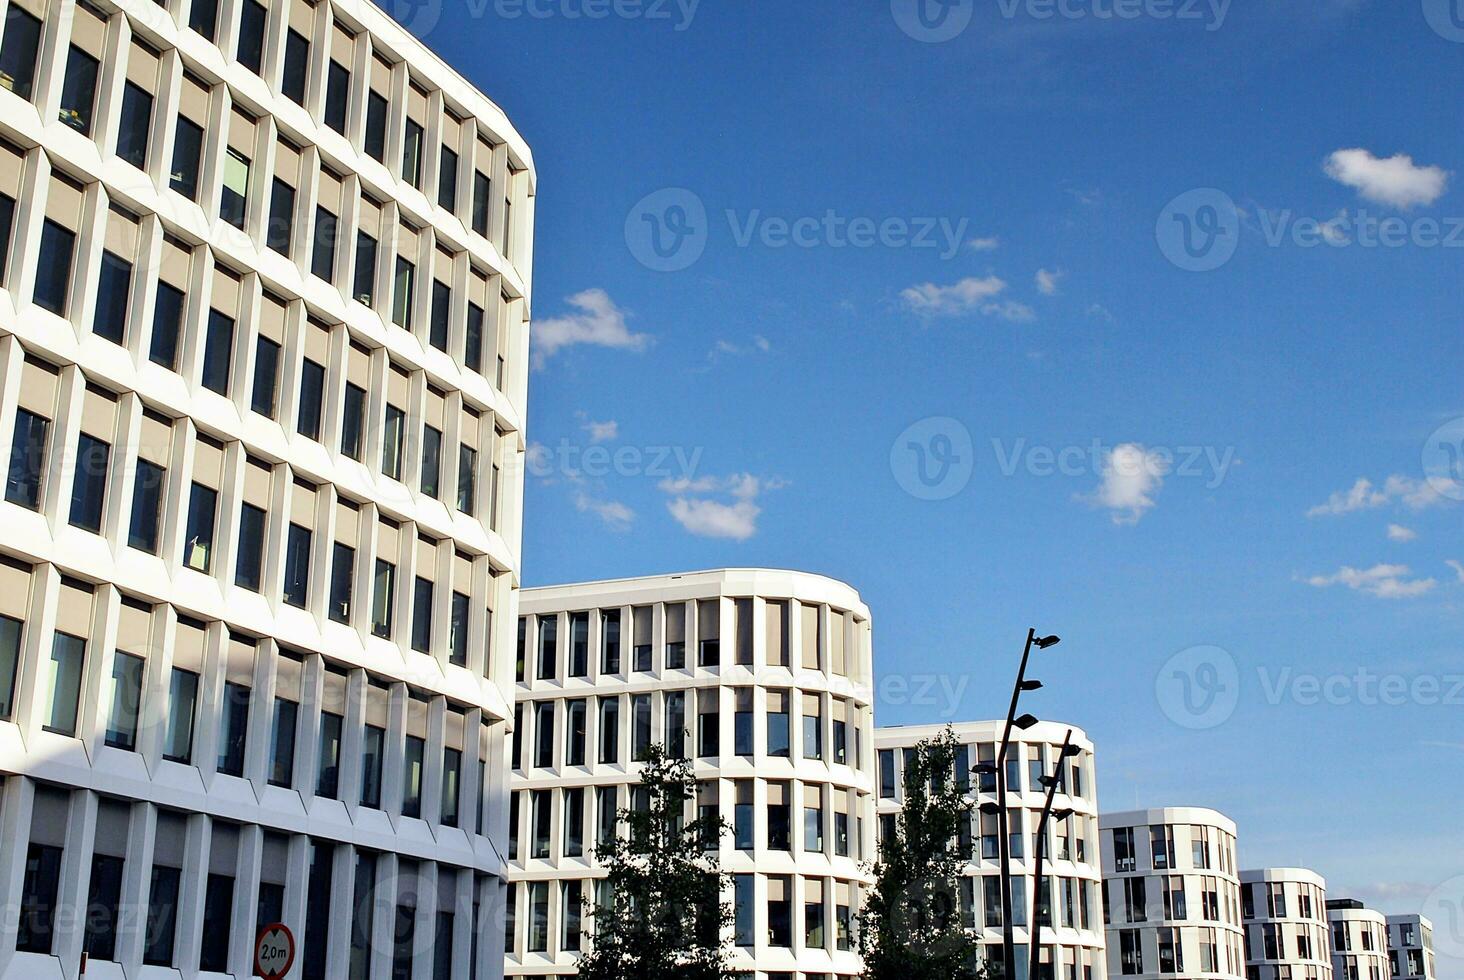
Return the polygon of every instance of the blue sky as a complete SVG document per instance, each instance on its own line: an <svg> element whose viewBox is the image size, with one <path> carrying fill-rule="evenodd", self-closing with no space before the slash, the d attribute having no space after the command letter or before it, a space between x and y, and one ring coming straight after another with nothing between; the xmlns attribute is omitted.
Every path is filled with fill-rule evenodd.
<svg viewBox="0 0 1464 980"><path fill-rule="evenodd" d="M539 468L526 481L525 580L532 584L730 565L792 566L855 584L875 612L877 673L909 684L881 689L881 724L1000 714L1028 624L1065 636L1036 669L1049 685L1028 707L1085 727L1099 744L1103 806L1212 804L1241 823L1242 863L1311 865L1345 893L1403 912L1464 892L1457 814L1464 801L1464 598L1464 488L1447 469L1446 446L1464 446L1460 269L1464 251L1464 134L1459 125L1464 46L1443 0L1217 0L1181 17L1099 17L1112 3L1074 0L1052 19L1040 1L990 0L914 21L911 0L650 4L589 18L586 0L479 0L411 12L428 41L501 104L535 150L539 178L530 431ZM1464 977L1464 961L1441 959L1444 976Z"/></svg>

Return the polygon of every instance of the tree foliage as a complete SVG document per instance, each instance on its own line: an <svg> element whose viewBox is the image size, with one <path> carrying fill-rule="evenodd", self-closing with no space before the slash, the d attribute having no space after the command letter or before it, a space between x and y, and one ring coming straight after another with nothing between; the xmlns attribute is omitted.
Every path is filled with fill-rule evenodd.
<svg viewBox="0 0 1464 980"><path fill-rule="evenodd" d="M859 940L866 980L980 980L988 974L979 961L980 944L975 935L963 927L960 911L960 883L972 853L969 834L959 832L964 821L968 828L974 804L965 791L965 780L954 779L959 744L950 728L939 735L919 744L908 760L904 777L904 807L896 819L894 836L883 842L872 872L877 882L868 893L859 915Z"/></svg>
<svg viewBox="0 0 1464 980"><path fill-rule="evenodd" d="M592 946L579 965L579 976L588 980L720 980L734 976L730 966L732 908L721 899L730 887L730 876L721 872L715 846L729 828L715 815L686 820L687 809L694 804L697 784L689 761L669 757L662 746L652 745L646 755L639 786L633 787L632 806L618 815L627 831L595 848L595 857L609 871L606 884L591 904L590 916L594 924Z"/></svg>

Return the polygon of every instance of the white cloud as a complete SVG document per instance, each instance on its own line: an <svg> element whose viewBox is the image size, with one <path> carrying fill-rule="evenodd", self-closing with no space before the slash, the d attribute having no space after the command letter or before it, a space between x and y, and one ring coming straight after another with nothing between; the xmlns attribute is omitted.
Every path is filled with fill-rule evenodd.
<svg viewBox="0 0 1464 980"><path fill-rule="evenodd" d="M766 353L771 351L771 342L765 337L761 335L755 335L753 339L754 346L756 346L758 350Z"/></svg>
<svg viewBox="0 0 1464 980"><path fill-rule="evenodd" d="M1411 529L1398 524L1389 524L1387 530L1387 536L1389 540L1397 542L1409 542L1417 539L1417 533Z"/></svg>
<svg viewBox="0 0 1464 980"><path fill-rule="evenodd" d="M970 249L974 251L983 252L996 250L1000 245L999 237L994 236L980 237L969 240L967 244Z"/></svg>
<svg viewBox="0 0 1464 980"><path fill-rule="evenodd" d="M994 275L983 277L967 277L949 285L941 286L929 282L907 288L900 295L907 309L922 316L960 316L978 312L984 315L996 316L1015 321L1032 319L1033 313L1029 307L1012 300L998 302L997 298L1007 289L1007 282Z"/></svg>
<svg viewBox="0 0 1464 980"><path fill-rule="evenodd" d="M750 344L745 345L723 338L716 340L712 348L707 355L708 360L714 362L719 360L723 357L737 357L754 353L770 353L772 348L771 342L764 336L759 334L752 337Z"/></svg>
<svg viewBox="0 0 1464 980"><path fill-rule="evenodd" d="M1101 483L1095 491L1084 499L1098 506L1108 509L1115 524L1136 524L1148 510L1155 506L1155 496L1162 487L1163 479L1167 472L1167 463L1162 455L1148 452L1142 445L1129 443L1116 446L1103 463Z"/></svg>
<svg viewBox="0 0 1464 980"><path fill-rule="evenodd" d="M1364 199L1406 210L1418 205L1431 205L1445 193L1451 175L1440 167L1416 165L1411 157L1401 153L1386 159L1380 159L1365 149L1355 148L1335 151L1326 161L1325 172L1329 177L1356 190Z"/></svg>
<svg viewBox="0 0 1464 980"><path fill-rule="evenodd" d="M627 325L627 313L618 307L603 289L592 288L568 297L566 302L579 312L537 321L532 325L532 340L535 366L542 368L549 357L562 349L579 343L617 349L644 350L652 340L649 334L632 332Z"/></svg>
<svg viewBox="0 0 1464 980"><path fill-rule="evenodd" d="M582 427L589 435L592 442L597 443L616 440L619 436L618 421L614 420L598 421L588 418Z"/></svg>
<svg viewBox="0 0 1464 980"><path fill-rule="evenodd" d="M1043 268L1038 270L1035 276L1035 284L1038 292L1045 296L1052 296L1057 294L1060 282L1067 274L1061 270L1050 270Z"/></svg>
<svg viewBox="0 0 1464 980"><path fill-rule="evenodd" d="M1441 481L1422 480L1400 475L1394 475L1387 478L1380 488L1365 478L1359 478L1350 489L1333 493L1325 503L1309 508L1307 517L1332 516L1379 508L1398 502L1415 511L1450 503L1450 497L1438 485Z"/></svg>
<svg viewBox="0 0 1464 980"><path fill-rule="evenodd" d="M1088 316L1110 323L1115 322L1115 318L1111 312L1106 307L1101 304L1094 303L1089 306L1086 312Z"/></svg>
<svg viewBox="0 0 1464 980"><path fill-rule="evenodd" d="M1464 583L1464 564L1457 560L1446 560L1445 564L1449 566L1455 573L1460 583Z"/></svg>
<svg viewBox="0 0 1464 980"><path fill-rule="evenodd" d="M667 502L668 513L687 531L695 536L738 540L746 540L757 534L757 520L762 511L756 501L763 492L782 488L786 484L780 479L762 479L746 472L722 478L710 477L668 479L661 482L658 487L675 498ZM729 496L730 500L715 499L712 494Z"/></svg>
<svg viewBox="0 0 1464 980"><path fill-rule="evenodd" d="M1306 581L1311 586L1321 588L1339 585L1380 598L1389 599L1416 598L1434 589L1438 583L1434 578L1411 578L1410 566L1397 564L1378 564L1368 569L1360 570L1346 565L1331 575L1310 577Z"/></svg>
<svg viewBox="0 0 1464 980"><path fill-rule="evenodd" d="M628 531L634 521L634 511L626 505L618 501L598 500L581 493L576 497L576 509L582 513L591 513L599 517L608 529L618 532Z"/></svg>

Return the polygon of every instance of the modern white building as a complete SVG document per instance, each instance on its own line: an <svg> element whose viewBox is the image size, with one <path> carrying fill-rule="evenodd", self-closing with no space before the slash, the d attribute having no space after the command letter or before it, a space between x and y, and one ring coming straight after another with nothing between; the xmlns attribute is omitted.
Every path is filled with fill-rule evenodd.
<svg viewBox="0 0 1464 980"><path fill-rule="evenodd" d="M699 783L698 812L718 814L734 831L720 842L720 867L733 876L735 968L757 978L854 976L862 969L850 928L868 878L861 862L874 858L870 613L853 588L825 577L787 571L733 569L525 589L520 607L512 819L508 856L512 885L507 973L511 976L571 975L594 927L583 911L604 871L593 857L598 842L617 832L617 813L628 807L644 750L657 742L692 760Z"/></svg>
<svg viewBox="0 0 1464 980"><path fill-rule="evenodd" d="M87 954L86 980L251 977L256 926L283 920L300 945L295 977L501 977L513 632L518 584L534 176L529 150L499 109L377 7L359 0L0 0L0 459L7 461L0 545L0 907L0 979L75 980Z"/></svg>
<svg viewBox="0 0 1464 980"><path fill-rule="evenodd" d="M1042 913L1041 975L1056 980L1103 980L1107 975L1101 896L1097 787L1093 745L1081 729L1054 722L1043 722L1025 731L1014 729L1007 759L1008 812L1013 888L1013 929L1016 946L1015 977L1027 977L1035 914ZM1004 721L961 722L951 726L965 756L957 761L955 779L967 788L975 806L962 846L974 855L966 870L961 901L965 925L980 934L988 961L998 968L1002 958L1003 914L1000 873L998 814L980 812L981 804L998 802L996 775L972 774L978 764L996 762ZM946 725L877 728L876 737L880 839L890 836L904 800L906 767L920 743L942 734ZM1062 779L1054 799L1054 811L1071 810L1071 815L1050 821L1044 855L1045 889L1039 900L1035 884L1036 835L1046 794L1041 777L1055 775ZM1061 760L1061 747L1070 730L1077 754Z"/></svg>
<svg viewBox="0 0 1464 980"><path fill-rule="evenodd" d="M1436 970L1432 922L1425 917L1415 914L1387 916L1386 921L1388 931L1389 953L1393 977L1397 980L1436 980Z"/></svg>
<svg viewBox="0 0 1464 980"><path fill-rule="evenodd" d="M1386 918L1380 913L1353 899L1328 900L1327 908L1332 934L1332 957L1335 980L1386 980L1390 974L1388 951L1388 930Z"/></svg>
<svg viewBox="0 0 1464 980"><path fill-rule="evenodd" d="M1239 881L1236 863L1236 826L1228 817L1208 808L1178 807L1102 814L1100 824L1110 976L1210 978L1214 980L1239 980L1245 972Z"/></svg>
<svg viewBox="0 0 1464 980"><path fill-rule="evenodd" d="M1240 872L1247 973L1248 980L1332 980L1332 972L1325 878L1313 871L1301 868L1267 868Z"/></svg>

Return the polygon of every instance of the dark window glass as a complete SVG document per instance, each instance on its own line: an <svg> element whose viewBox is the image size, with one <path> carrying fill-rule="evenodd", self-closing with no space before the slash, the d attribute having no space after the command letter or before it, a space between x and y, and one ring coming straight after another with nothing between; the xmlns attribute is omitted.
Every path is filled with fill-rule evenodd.
<svg viewBox="0 0 1464 980"><path fill-rule="evenodd" d="M421 492L425 495L436 499L439 495L442 433L433 427L424 425L422 457Z"/></svg>
<svg viewBox="0 0 1464 980"><path fill-rule="evenodd" d="M354 299L368 307L374 307L375 295L377 253L377 240L364 232L358 231L356 247L353 291Z"/></svg>
<svg viewBox="0 0 1464 980"><path fill-rule="evenodd" d="M205 344L202 377L203 386L221 395L228 396L235 323L233 319L215 310L210 310Z"/></svg>
<svg viewBox="0 0 1464 980"><path fill-rule="evenodd" d="M3 40L0 44L0 86L9 90L21 98L29 100L32 92L42 24L37 17L12 3L7 9Z"/></svg>
<svg viewBox="0 0 1464 980"><path fill-rule="evenodd" d="M462 512L470 515L474 513L476 498L476 485L477 451L466 445L460 444L457 495L457 508Z"/></svg>
<svg viewBox="0 0 1464 980"><path fill-rule="evenodd" d="M126 328L133 268L132 264L110 251L104 250L99 275L96 304L92 328L92 333L118 344L125 343Z"/></svg>
<svg viewBox="0 0 1464 980"><path fill-rule="evenodd" d="M440 821L444 826L457 827L459 822L462 752L456 749L445 747L442 777L442 796Z"/></svg>
<svg viewBox="0 0 1464 980"><path fill-rule="evenodd" d="M450 212L456 212L457 202L457 188L459 164L458 154L444 145L441 150L438 183L438 204Z"/></svg>
<svg viewBox="0 0 1464 980"><path fill-rule="evenodd" d="M174 667L170 677L169 714L163 753L165 760L185 764L190 764L196 712L199 677L193 672Z"/></svg>
<svg viewBox="0 0 1464 980"><path fill-rule="evenodd" d="M189 11L189 27L197 33L211 41L215 40L218 14L218 0L191 0Z"/></svg>
<svg viewBox="0 0 1464 980"><path fill-rule="evenodd" d="M72 525L95 532L100 532L104 504L111 447L108 443L84 432L79 434L74 471L69 521Z"/></svg>
<svg viewBox="0 0 1464 980"><path fill-rule="evenodd" d="M34 510L39 508L49 427L49 420L23 409L18 409L17 413L6 485L6 501Z"/></svg>
<svg viewBox="0 0 1464 980"><path fill-rule="evenodd" d="M247 209L247 201L249 186L250 160L232 148L228 148L226 152L220 202L220 218L237 228L243 228Z"/></svg>
<svg viewBox="0 0 1464 980"><path fill-rule="evenodd" d="M93 855L85 920L84 950L90 959L104 961L116 960L116 942L124 860L119 857L104 855Z"/></svg>
<svg viewBox="0 0 1464 980"><path fill-rule="evenodd" d="M347 975L348 980L365 980L369 977L373 945L372 935L374 919L377 870L377 856L365 850L357 850L353 887L350 946Z"/></svg>
<svg viewBox="0 0 1464 980"><path fill-rule="evenodd" d="M231 876L209 873L205 890L199 965L199 971L228 972L228 956L234 887L234 880Z"/></svg>
<svg viewBox="0 0 1464 980"><path fill-rule="evenodd" d="M329 946L331 911L331 885L335 847L333 843L323 842L318 843L312 840L310 844L309 868L306 886L306 909L304 933L301 945L301 980L325 980L327 954Z"/></svg>
<svg viewBox="0 0 1464 980"><path fill-rule="evenodd" d="M220 720L220 737L217 769L223 775L242 776L247 738L249 705L251 693L249 687L225 681L222 716Z"/></svg>
<svg viewBox="0 0 1464 980"><path fill-rule="evenodd" d="M240 31L237 49L237 60L255 74L261 74L264 43L267 20L267 8L254 0L245 0L241 9Z"/></svg>
<svg viewBox="0 0 1464 980"><path fill-rule="evenodd" d="M343 721L343 716L329 712L322 712L321 717L318 749L316 795L329 799L337 799L339 790L339 768Z"/></svg>
<svg viewBox="0 0 1464 980"><path fill-rule="evenodd" d="M8 265L9 250L14 223L15 200L8 195L0 193L0 283L3 283ZM12 4L11 11L15 9Z"/></svg>
<svg viewBox="0 0 1464 980"><path fill-rule="evenodd" d="M98 60L74 45L69 50L62 87L59 115L61 121L85 135L90 136L99 66Z"/></svg>
<svg viewBox="0 0 1464 980"><path fill-rule="evenodd" d="M355 549L337 541L333 546L333 553L331 587L328 614L331 620L341 623L349 623L353 586Z"/></svg>
<svg viewBox="0 0 1464 980"><path fill-rule="evenodd" d="M171 967L173 960L181 879L181 869L158 866L152 868L143 960L145 965Z"/></svg>
<svg viewBox="0 0 1464 980"><path fill-rule="evenodd" d="M285 885L262 881L259 886L256 914L256 935L268 926L282 921L284 916Z"/></svg>
<svg viewBox="0 0 1464 980"><path fill-rule="evenodd" d="M70 737L75 737L78 720L81 684L85 661L86 641L82 638L57 631L54 635L50 662L46 667L51 678L50 706L44 726L45 730Z"/></svg>
<svg viewBox="0 0 1464 980"><path fill-rule="evenodd" d="M305 358L302 367L300 402L297 424L298 433L316 441L320 440L325 376L325 368L316 362Z"/></svg>
<svg viewBox="0 0 1464 980"><path fill-rule="evenodd" d="M383 451L382 468L384 475L397 480L401 480L404 448L403 438L405 419L405 413L397 407L388 403L385 413L385 422L383 434Z"/></svg>
<svg viewBox="0 0 1464 980"><path fill-rule="evenodd" d="M15 689L23 624L12 617L0 615L0 719L10 720L13 716Z"/></svg>
<svg viewBox="0 0 1464 980"><path fill-rule="evenodd" d="M467 666L468 652L469 596L459 592L453 592L450 619L450 663L459 666Z"/></svg>
<svg viewBox="0 0 1464 980"><path fill-rule="evenodd" d="M238 553L235 580L236 585L254 592L261 591L264 538L266 526L266 512L262 509L244 502L241 507Z"/></svg>
<svg viewBox="0 0 1464 980"><path fill-rule="evenodd" d="M348 383L345 389L341 434L341 453L354 460L361 461L364 449L364 431L366 404L366 391L358 386Z"/></svg>
<svg viewBox="0 0 1464 980"><path fill-rule="evenodd" d="M43 223L33 300L37 305L58 315L65 316L69 295L75 239L75 233L48 219Z"/></svg>
<svg viewBox="0 0 1464 980"><path fill-rule="evenodd" d="M392 302L392 322L407 330L411 329L415 284L415 266L404 258L397 256Z"/></svg>
<svg viewBox="0 0 1464 980"><path fill-rule="evenodd" d="M423 738L408 735L405 740L403 783L403 803L402 812L404 816L420 818L421 814L423 764L425 745Z"/></svg>
<svg viewBox="0 0 1464 980"><path fill-rule="evenodd" d="M56 914L60 872L63 854L61 848L30 843L27 853L23 883L16 946L17 951L51 954Z"/></svg>
<svg viewBox="0 0 1464 980"><path fill-rule="evenodd" d="M395 922L393 932L392 965L390 980L411 980L413 972L415 940L416 908L410 905L400 904L395 909Z"/></svg>
<svg viewBox="0 0 1464 980"><path fill-rule="evenodd" d="M475 304L470 303L467 310L464 362L466 367L478 373L482 373L484 310Z"/></svg>
<svg viewBox="0 0 1464 980"><path fill-rule="evenodd" d="M269 784L290 789L293 785L293 777L298 714L298 706L296 702L281 698L275 698L271 736Z"/></svg>
<svg viewBox="0 0 1464 980"><path fill-rule="evenodd" d="M386 132L389 104L386 98L373 90L368 95L364 148L368 155L379 162L385 162Z"/></svg>
<svg viewBox="0 0 1464 980"><path fill-rule="evenodd" d="M412 639L412 649L425 653L430 653L432 629L432 612L434 583L428 579L418 576L415 581L413 600Z"/></svg>
<svg viewBox="0 0 1464 980"><path fill-rule="evenodd" d="M141 169L146 166L154 101L153 95L131 81L125 83L121 108L121 114L117 140L116 153L119 158Z"/></svg>
<svg viewBox="0 0 1464 980"><path fill-rule="evenodd" d="M324 118L326 125L338 133L344 134L346 126L350 81L350 74L347 68L333 60L329 62Z"/></svg>
<svg viewBox="0 0 1464 980"><path fill-rule="evenodd" d="M304 104L309 56L309 43L305 36L291 28L287 33L281 91L287 97L298 104Z"/></svg>
<svg viewBox="0 0 1464 980"><path fill-rule="evenodd" d="M311 271L316 276L328 282L334 282L335 260L335 244L338 227L337 216L322 207L317 207L315 221Z"/></svg>
<svg viewBox="0 0 1464 980"><path fill-rule="evenodd" d="M274 178L271 187L271 200L269 218L266 229L266 246L288 257L291 253L295 199L295 189L278 178Z"/></svg>
<svg viewBox="0 0 1464 980"><path fill-rule="evenodd" d="M384 755L385 729L367 724L365 728L362 753L362 772L361 805L374 809L379 809L381 805L381 792Z"/></svg>
<svg viewBox="0 0 1464 980"><path fill-rule="evenodd" d="M375 567L373 601L372 628L373 635L383 638L390 638L393 630L395 593L395 567L392 563L378 559Z"/></svg>
<svg viewBox="0 0 1464 980"><path fill-rule="evenodd" d="M433 279L432 300L429 335L429 341L432 346L443 351L447 351L451 306L451 288L439 280Z"/></svg>
<svg viewBox="0 0 1464 980"><path fill-rule="evenodd" d="M475 171L474 175L472 216L471 221L473 231L486 238L488 234L489 224L491 184L489 177L482 173Z"/></svg>
<svg viewBox="0 0 1464 980"><path fill-rule="evenodd" d="M297 524L289 525L286 547L283 594L284 600L287 604L303 608L307 603L310 566L310 555L312 535L311 531Z"/></svg>
<svg viewBox="0 0 1464 980"><path fill-rule="evenodd" d="M173 158L170 179L170 188L191 200L197 200L200 164L204 130L191 120L180 115L177 120Z"/></svg>
<svg viewBox="0 0 1464 980"><path fill-rule="evenodd" d="M422 173L422 159L424 139L424 131L422 126L414 120L408 119L405 124L405 132L403 149L402 178L420 190Z"/></svg>
<svg viewBox="0 0 1464 980"><path fill-rule="evenodd" d="M281 348L279 344L262 335L257 338L253 383L251 395L251 407L253 411L271 419L276 418L278 377Z"/></svg>
<svg viewBox="0 0 1464 980"><path fill-rule="evenodd" d="M155 303L153 326L149 356L152 361L170 370L176 370L178 348L184 311L185 297L182 291L167 283L159 282Z"/></svg>

